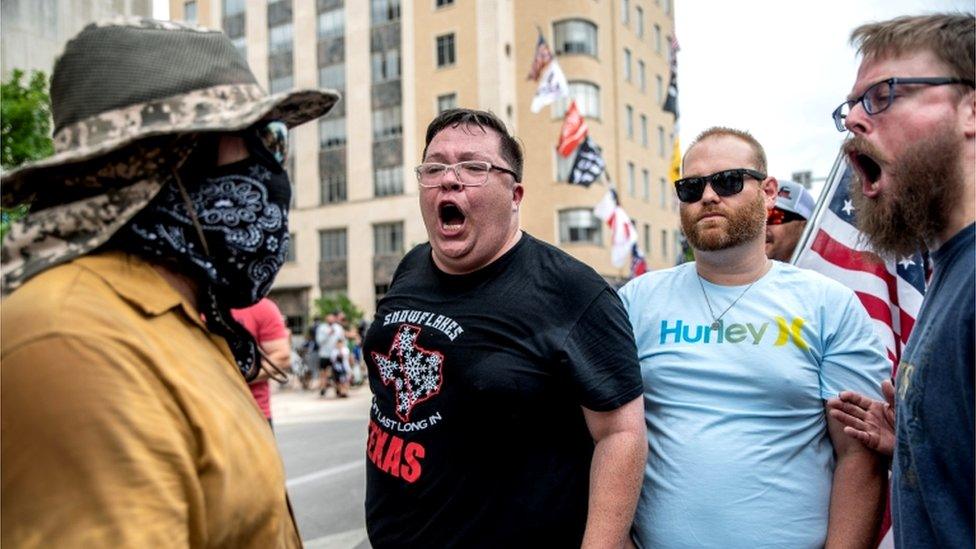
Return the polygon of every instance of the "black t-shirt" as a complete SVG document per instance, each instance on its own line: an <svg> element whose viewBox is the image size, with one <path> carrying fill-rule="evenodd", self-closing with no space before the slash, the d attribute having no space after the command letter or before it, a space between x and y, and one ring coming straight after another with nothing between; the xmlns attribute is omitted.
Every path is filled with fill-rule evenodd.
<svg viewBox="0 0 976 549"><path fill-rule="evenodd" d="M374 398L368 432L366 516L369 538L374 547L511 547L516 546L579 547L587 514L589 470L593 446L580 406L599 411L613 410L641 395L642 387L632 330L619 297L595 271L557 249L524 233L516 246L484 269L465 275L447 275L433 264L429 243L416 247L403 259L367 333L363 348Z"/></svg>

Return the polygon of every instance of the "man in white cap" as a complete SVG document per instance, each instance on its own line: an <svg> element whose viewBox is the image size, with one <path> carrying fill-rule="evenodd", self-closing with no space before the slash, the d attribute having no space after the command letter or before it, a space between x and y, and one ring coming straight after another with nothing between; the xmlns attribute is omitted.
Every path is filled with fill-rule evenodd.
<svg viewBox="0 0 976 549"><path fill-rule="evenodd" d="M51 87L55 156L3 175L2 205L31 204L31 214L13 225L2 247L4 291L16 290L3 302L0 380L1 544L11 547L301 547L301 541L287 501L282 464L270 429L245 384L259 375L264 358L252 336L230 313L259 301L267 292L287 253L290 180L284 169L288 129L326 114L339 98L332 90L300 90L268 97L226 35L221 32L148 19L120 19L88 26L69 42L54 68Z"/></svg>
<svg viewBox="0 0 976 549"><path fill-rule="evenodd" d="M779 181L779 186L775 206L769 210L766 226L766 239L765 250L768 258L785 262L790 262L794 251L805 228L807 221L812 215L815 204L814 197L802 186L792 181Z"/></svg>

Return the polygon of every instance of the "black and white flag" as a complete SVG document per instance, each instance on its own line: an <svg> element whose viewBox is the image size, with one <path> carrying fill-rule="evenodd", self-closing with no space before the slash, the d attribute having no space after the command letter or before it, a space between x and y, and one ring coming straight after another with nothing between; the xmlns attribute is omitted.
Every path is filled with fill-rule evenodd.
<svg viewBox="0 0 976 549"><path fill-rule="evenodd" d="M576 184L587 187L599 178L605 169L606 164L602 156L600 149L588 136L579 146L568 180L569 184Z"/></svg>

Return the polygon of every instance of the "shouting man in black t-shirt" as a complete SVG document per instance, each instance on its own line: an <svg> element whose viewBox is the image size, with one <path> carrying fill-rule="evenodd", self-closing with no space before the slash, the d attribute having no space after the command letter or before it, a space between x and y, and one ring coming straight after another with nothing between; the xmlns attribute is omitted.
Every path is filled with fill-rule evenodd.
<svg viewBox="0 0 976 549"><path fill-rule="evenodd" d="M430 242L414 248L401 262L363 343L374 398L368 432L366 513L369 536L374 547L615 547L627 544L646 457L641 381L632 330L618 296L597 273L563 252L520 231L518 213L523 194L521 148L498 118L487 112L455 108L439 115L428 127L423 162L416 170L420 186L420 206Z"/></svg>

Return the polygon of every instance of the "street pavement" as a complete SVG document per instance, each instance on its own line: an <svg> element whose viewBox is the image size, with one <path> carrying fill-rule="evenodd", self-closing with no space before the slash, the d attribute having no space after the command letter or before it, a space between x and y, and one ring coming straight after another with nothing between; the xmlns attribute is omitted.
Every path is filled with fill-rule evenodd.
<svg viewBox="0 0 976 549"><path fill-rule="evenodd" d="M371 393L366 385L351 390L349 399L336 399L332 390L324 400L316 390L303 391L295 388L279 389L272 383L273 391L271 400L274 430L286 471L288 492L301 535L306 547L312 549L369 549L365 528L364 509L365 487L365 449Z"/></svg>

